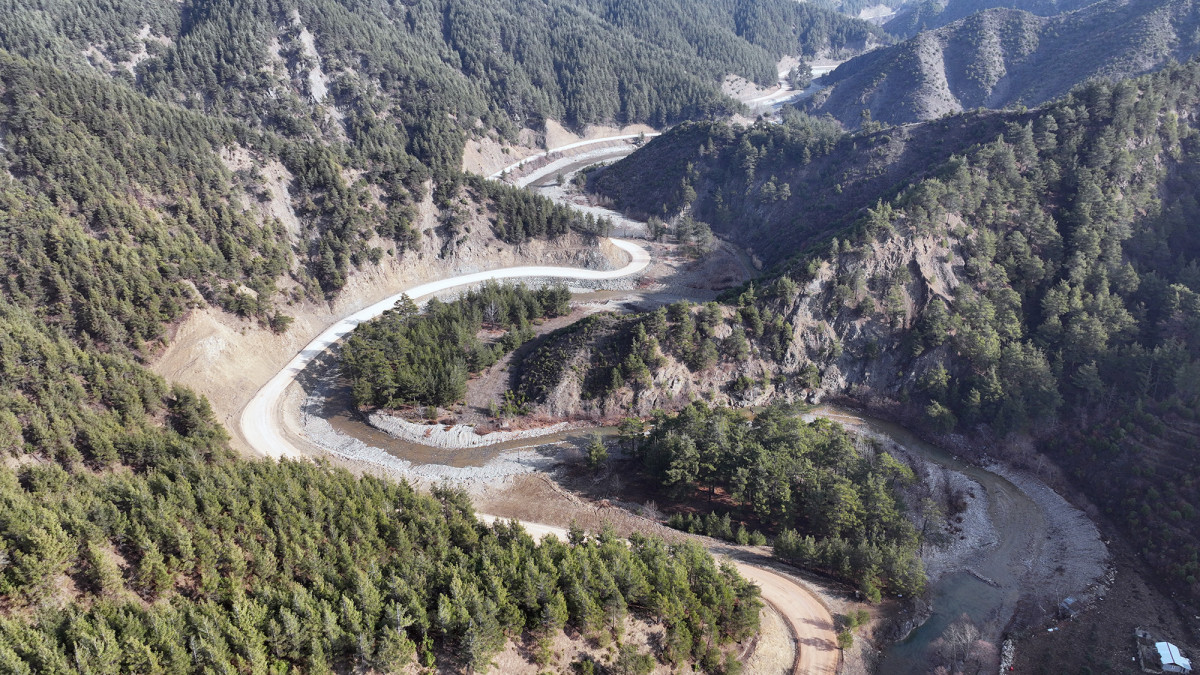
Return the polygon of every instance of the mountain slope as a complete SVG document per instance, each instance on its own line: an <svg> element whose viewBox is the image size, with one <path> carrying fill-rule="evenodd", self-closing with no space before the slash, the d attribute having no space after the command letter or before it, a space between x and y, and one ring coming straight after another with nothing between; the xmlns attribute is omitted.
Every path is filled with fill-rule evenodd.
<svg viewBox="0 0 1200 675"><path fill-rule="evenodd" d="M455 151L437 149L446 134L446 114L463 121L458 130L472 129L476 119L507 134L550 117L571 125L604 122L661 124L687 116L731 109L731 102L720 94L719 81L730 72L767 85L775 83L775 62L783 55L861 47L879 31L847 17L785 1L701 3L694 0L657 0L634 7L612 3L440 0L377 5L331 0L305 0L294 5L266 0L222 0L210 3L151 0L114 8L82 0L65 0L53 6L13 1L0 8L0 47L26 56L49 59L63 66L88 64L132 82L142 92L209 112L220 112L291 135L328 135L342 127L352 141L363 129L358 117L367 112L403 122L410 152L429 163Z"/></svg>
<svg viewBox="0 0 1200 675"><path fill-rule="evenodd" d="M244 318L237 329L287 331L292 303L315 304L337 297L357 270L391 257L451 258L467 242L501 247L588 227L574 213L511 187L463 181L457 172L465 130L520 109L519 101L492 118L482 79L467 80L444 49L403 51L372 28L372 16L333 4L305 5L306 17L274 3L5 3L0 9L0 41L25 57L0 49L0 582L0 673L403 670L418 658L428 666L479 668L511 638L605 631L599 612L623 625L626 607L670 606L643 616L663 625L675 664L721 658L714 646L752 632L758 611L753 589L714 566L702 551L671 550L647 541L644 569L625 543L536 546L517 530L480 527L460 495L417 496L408 487L355 477L323 466L236 460L206 401L145 369L186 312L209 304ZM663 66L675 75L668 93L641 79L650 100L677 95L684 109L727 105L687 66ZM340 60L337 39L373 47ZM590 572L576 584L557 571L559 564ZM742 44L739 49L758 56L773 79L773 59ZM661 579L704 579L694 590ZM552 577L572 584L560 591L543 582ZM647 43L640 48L655 58L667 52Z"/></svg>
<svg viewBox="0 0 1200 675"><path fill-rule="evenodd" d="M1200 62L1194 61L1133 80L1090 84L1040 110L975 113L813 143L801 119L773 128L690 127L675 154L652 143L595 179L598 187L624 204L629 201L625 180L646 180L643 166L678 166L688 189L665 180L662 200L735 240L784 248L770 284L761 283L738 302L794 329L785 353L763 351L725 374L752 380L769 362L774 373L755 398L846 392L864 400L890 400L890 410L936 433L968 433L1014 464L1037 465L1038 456L1018 440L1030 435L1172 586L1200 596L1195 515L1200 509L1195 457L1195 420L1200 414L1200 242L1195 233L1200 165ZM847 158L853 170L839 169L828 181L851 179L820 194L822 169L836 154ZM914 168L909 178L896 184L886 178L896 165Z"/></svg>
<svg viewBox="0 0 1200 675"><path fill-rule="evenodd" d="M890 34L907 38L922 32L936 29L980 11L997 8L1004 8L1020 10L1039 16L1047 17L1066 12L1074 11L1092 4L1097 0L927 0L903 6L892 19L885 23L884 27Z"/></svg>
<svg viewBox="0 0 1200 675"><path fill-rule="evenodd" d="M814 97L806 106L811 113L830 114L848 126L857 127L866 117L895 125L934 118L974 107L999 108L1021 104L1033 106L1062 95L1078 84L1094 78L1113 80L1154 70L1171 59L1184 60L1200 49L1196 29L1200 24L1200 6L1192 0L1105 0L1075 12L1046 18L1011 9L991 9L890 47L879 49L847 62L827 78L830 88Z"/></svg>
<svg viewBox="0 0 1200 675"><path fill-rule="evenodd" d="M785 112L782 125L759 123L745 129L720 122L682 124L670 130L629 157L594 176L588 186L623 210L642 216L672 216L687 206L691 215L712 227L713 231L742 245L769 265L782 262L801 249L853 225L864 209L892 196L952 156L1003 131L1005 119L997 114L958 116L857 137L844 134L837 123Z"/></svg>

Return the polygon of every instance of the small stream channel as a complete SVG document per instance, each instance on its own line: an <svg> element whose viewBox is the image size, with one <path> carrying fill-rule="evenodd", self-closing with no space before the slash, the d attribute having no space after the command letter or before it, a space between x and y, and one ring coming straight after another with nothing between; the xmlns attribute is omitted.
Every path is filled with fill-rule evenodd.
<svg viewBox="0 0 1200 675"><path fill-rule="evenodd" d="M605 427L564 430L533 438L517 439L475 447L452 449L441 448L400 439L370 425L354 407L348 382L339 376L324 391L325 396L320 413L338 433L357 439L374 448L380 449L397 458L418 465L439 465L461 468L481 467L504 454L523 451L547 453L554 446L568 445L583 448L596 433L603 436L617 434L616 427ZM317 376L334 377L329 372Z"/></svg>

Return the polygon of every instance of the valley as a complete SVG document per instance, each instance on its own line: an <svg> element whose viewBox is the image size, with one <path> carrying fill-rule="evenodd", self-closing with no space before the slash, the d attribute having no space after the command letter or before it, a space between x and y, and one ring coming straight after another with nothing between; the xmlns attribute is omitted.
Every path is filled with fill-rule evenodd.
<svg viewBox="0 0 1200 675"><path fill-rule="evenodd" d="M685 536L618 506L599 506L567 495L572 488L557 485L589 437L594 423L550 421L550 426L519 432L495 431L480 436L462 422L411 425L413 431L386 430L377 422L363 423L338 378L335 355L338 341L359 324L390 308L402 294L417 300L489 279L508 278L539 282L552 278L571 279L572 283L607 282L647 276L651 266L650 243L611 240L630 261L617 269L602 271L535 268L509 268L454 277L409 288L337 322L310 343L250 401L241 415L242 433L256 451L293 457L334 456L351 469L431 485L447 482L465 486L490 518L515 518L538 537L550 533L565 539L565 527L574 522L612 523L621 532L650 532L676 538ZM998 475L957 460L899 428L828 405L810 414L839 422L895 447L898 452L973 480L982 492L979 509L994 538L978 542L978 549L949 553L949 566L939 568L931 592L931 615L899 629L905 640L885 651L874 672L905 673L926 665L930 648L962 615L981 625L983 639L998 644L1014 623L1045 620L1041 617L1016 615L1032 606L1054 604L1059 596L1103 593L1108 554L1089 520L1033 477L1022 476L1023 488ZM739 561L741 574L763 586L763 598L789 622L795 641L794 673L836 672L832 619L807 586L797 586L769 569ZM624 283L625 289L577 293L576 312L539 330L542 334L594 312L625 306L639 312L685 298L700 302L712 297L668 278L650 288ZM536 187L565 205L577 207L548 177L562 175L568 182L574 173L598 159L587 155L588 146L629 140L619 137L577 143L545 152L547 162L533 168L517 165L493 175ZM522 489L535 476L551 481L557 491L547 497L535 481L533 492ZM725 543L708 543L712 552L748 555ZM609 160L629 154L633 145L604 149ZM814 624L828 627L818 641L805 627ZM485 378L468 383L467 401L483 385ZM837 598L836 585L819 590L821 598ZM683 278L696 263L687 263L670 273ZM742 282L755 274L751 267L728 283ZM500 376L510 367L503 361L493 367ZM860 655L854 663L875 662L876 657ZM532 511L526 504L533 498L542 503ZM1044 492L1050 496L1036 500L1029 495ZM492 387L486 399L505 389ZM610 426L599 431L616 434Z"/></svg>
<svg viewBox="0 0 1200 675"><path fill-rule="evenodd" d="M184 675L194 673L626 675L1133 673L1200 652L1200 142L1200 11L1192 0L422 0L374 4L347 0L13 1L0 5L0 673Z"/></svg>

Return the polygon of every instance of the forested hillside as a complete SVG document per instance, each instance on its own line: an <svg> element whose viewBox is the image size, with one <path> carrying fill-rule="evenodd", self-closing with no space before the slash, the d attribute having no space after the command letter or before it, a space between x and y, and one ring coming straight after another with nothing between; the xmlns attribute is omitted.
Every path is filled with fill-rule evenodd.
<svg viewBox="0 0 1200 675"><path fill-rule="evenodd" d="M0 232L5 249L0 304L0 604L0 671L16 673L121 672L199 672L205 669L328 672L356 668L395 669L412 662L481 670L508 639L547 640L568 626L586 635L614 638L628 612L667 625L665 659L723 667L719 645L746 637L758 622L756 592L695 548L672 549L651 540L536 545L516 529L481 527L460 495L418 496L409 488L308 464L277 464L234 460L206 402L184 387L170 387L140 364L185 310L207 300L283 331L288 322L280 307L290 297L334 292L350 264L367 264L387 244L401 251L415 233L363 186L345 181L345 150L282 139L276 134L147 99L122 84L0 54L0 145L6 170L0 177ZM456 187L456 204L482 208L507 241L558 234L585 222L541 199L501 186ZM281 164L294 175L305 230L294 233L248 206L263 189L261 175L225 166L229 146ZM409 206L423 186L398 184Z"/></svg>
<svg viewBox="0 0 1200 675"><path fill-rule="evenodd" d="M562 2L435 0L379 5L312 0L293 3L259 0L182 3L148 0L116 7L80 0L45 5L13 1L0 8L0 48L70 67L90 63L154 97L213 113L225 114L296 137L344 137L366 154L386 144L405 150L436 170L456 165L464 132L474 130L474 119L507 135L549 117L571 125L601 122L664 124L681 118L730 111L733 102L719 94L719 80L730 72L764 84L775 82L775 62L781 55L861 49L881 33L862 22L785 0L702 2L691 0L656 0L650 3Z"/></svg>
<svg viewBox="0 0 1200 675"><path fill-rule="evenodd" d="M629 434L634 457L668 495L721 495L740 517L754 517L778 533L774 549L779 556L854 582L868 599L878 601L881 590L907 595L920 594L926 580L917 554L918 536L897 493L914 480L912 470L881 451L861 450L843 427L822 419L805 425L794 411L784 406L770 406L748 420L741 411L694 402L676 415L657 415L648 436Z"/></svg>
<svg viewBox="0 0 1200 675"><path fill-rule="evenodd" d="M175 416L175 430L164 432L163 443L124 471L98 474L45 465L0 473L1 594L7 613L0 621L0 671L13 674L103 672L345 672L351 670L399 672L416 665L481 673L509 639L531 639L549 663L554 653L541 645L566 627L603 642L620 638L626 615L663 623L663 659L676 664L704 662L709 672L723 672L722 645L748 637L758 626L758 591L695 545L672 546L636 535L628 545L610 534L536 543L516 525L481 526L463 493L418 494L407 486L308 463L264 463L230 459L219 445L203 405L192 402Z"/></svg>
<svg viewBox="0 0 1200 675"><path fill-rule="evenodd" d="M758 617L754 592L699 551L648 541L535 545L521 534L478 527L458 496L419 497L403 486L356 478L321 467L234 461L203 399L150 374L142 365L160 351L172 327L192 308L213 304L268 330L287 331L290 305L335 299L358 269L417 251L446 257L471 236L507 244L606 227L520 190L460 175L463 145L469 134L515 135L551 117L573 126L596 122L661 124L736 110L718 86L729 72L772 84L780 55L855 52L881 35L863 23L790 1L609 3L421 1L409 4L262 1L101 3L67 0L0 4L0 325L0 436L5 466L0 471L0 671L27 672L202 670L385 670L410 660L479 669L510 638L545 640L565 627L599 640L619 629L627 611L664 626L664 659L722 672L722 646L750 634Z"/></svg>
<svg viewBox="0 0 1200 675"><path fill-rule="evenodd" d="M831 114L845 125L855 128L868 119L894 124L935 119L941 115L979 107L990 108L1037 105L1067 93L1073 87L1095 78L1110 80L1146 73L1172 60L1186 60L1200 48L1195 31L1200 24L1200 7L1190 0L1104 0L1077 11L1045 18L1014 9L986 10L891 47L876 50L842 65L824 81L830 88L808 101L807 108L818 114Z"/></svg>
<svg viewBox="0 0 1200 675"><path fill-rule="evenodd" d="M897 10L896 15L884 24L884 29L892 35L903 37L911 37L922 31L936 29L980 11L996 8L1006 8L1020 10L1039 16L1047 17L1080 9L1096 2L1096 0L925 0L907 4Z"/></svg>
<svg viewBox="0 0 1200 675"><path fill-rule="evenodd" d="M762 308L780 312L796 329L788 351L777 367L787 375L815 365L820 389L889 397L922 416L930 429L1001 437L1014 431L1045 439L1042 445L1167 578L1198 593L1196 514L1194 419L1200 412L1200 355L1199 246L1192 231L1200 137L1192 123L1200 109L1200 63L1192 62L1135 80L1089 85L1057 103L1035 111L961 115L908 128L880 130L827 142L885 151L904 137L903 154L926 161L928 168L893 190L859 190L850 199L816 195L804 186L811 176L802 147L770 143L797 130L709 128L679 131L700 135L690 173L692 218L713 219L714 228L739 238L738 222L751 222L747 237L758 237L762 196L771 185L770 223L786 232L789 207L802 227L789 240L800 255L777 268L804 290L793 300L775 295L761 297ZM705 176L746 175L750 147L754 157L793 158L743 180L728 221L721 221L721 200ZM618 167L606 180L638 175L636 167L651 160L635 155L628 170ZM795 377L789 389L796 394L810 385ZM828 212L813 209L812 201L823 201ZM1008 459L1019 463L1033 459L1019 454ZM875 185L868 179L848 187ZM657 152L652 142L641 153Z"/></svg>
<svg viewBox="0 0 1200 675"><path fill-rule="evenodd" d="M713 397L718 389L728 388L736 395L758 388L758 378L744 377L730 384L721 377L736 365L744 365L751 355L774 361L785 355L793 328L780 313L772 311L759 312L753 291L744 294L736 311L728 311L713 301L700 306L681 301L648 313L630 315L596 314L549 334L533 352L525 356L519 368L516 389L521 399L547 408L552 414L592 414L601 419L618 409L646 416L661 407L673 407L689 396ZM773 293L793 293L795 288L776 287Z"/></svg>
<svg viewBox="0 0 1200 675"><path fill-rule="evenodd" d="M894 128L882 133L847 136L836 122L784 110L782 124L759 123L744 129L724 122L680 124L628 158L593 176L588 187L627 211L642 216L669 216L690 205L689 214L697 221L708 224L714 232L738 242L769 264L780 262L800 249L853 224L864 207L892 196L930 168L1003 131L1005 118L994 114L949 117L932 123Z"/></svg>
<svg viewBox="0 0 1200 675"><path fill-rule="evenodd" d="M488 283L481 288L464 293L462 297L448 303L432 298L422 312L410 301L355 329L341 350L342 371L351 381L352 396L357 406L395 408L407 405L447 406L458 401L464 394L468 374L479 372L533 337L532 321L565 315L570 312L570 294L565 286L553 286L532 290L522 284L517 286ZM478 336L484 329L499 334L495 339L484 341Z"/></svg>
<svg viewBox="0 0 1200 675"><path fill-rule="evenodd" d="M164 232L185 221L184 236L196 233L196 245L180 243L185 277L207 299L253 317L274 318L275 286L291 264L281 223L253 221L246 208L279 192L301 231L287 233L302 266L293 272L300 296L337 293L354 267L402 252L418 240L412 225L430 177L448 239L459 237L459 168L466 134L496 131L509 135L550 117L572 123L645 121L661 124L689 116L707 116L735 108L716 85L729 72L772 83L778 56L862 47L874 34L867 25L790 2L705 4L702 11L683 5L609 6L431 3L373 8L318 2L294 6L264 1L188 4L149 2L116 6L70 1L52 6L15 2L0 7L0 47L31 60L1 53L3 159L26 190L33 181L61 213L96 220L98 230L136 215ZM500 214L498 235L511 242L546 232L543 222L524 222L531 208ZM504 188L474 185L485 201L530 202L528 197L503 197Z"/></svg>

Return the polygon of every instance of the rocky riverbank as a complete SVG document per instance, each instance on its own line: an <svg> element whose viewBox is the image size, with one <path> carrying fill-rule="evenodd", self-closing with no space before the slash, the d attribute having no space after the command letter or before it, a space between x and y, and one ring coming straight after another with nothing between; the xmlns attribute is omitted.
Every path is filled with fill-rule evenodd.
<svg viewBox="0 0 1200 675"><path fill-rule="evenodd" d="M299 410L299 425L307 440L326 451L349 463L366 466L394 477L420 483L435 484L445 482L470 485L498 481L519 474L550 471L562 461L561 453L555 452L553 444L532 442L529 446L512 448L499 453L479 466L452 466L447 455L447 463L416 463L402 458L335 429L324 415L327 398L332 392L336 373L327 372L314 383ZM470 435L480 439L490 439L493 435L485 437L475 435L472 428ZM501 442L497 440L483 440L482 445ZM427 444L428 438L420 437L417 443ZM425 425L404 424L423 429ZM509 432L517 435L525 432Z"/></svg>
<svg viewBox="0 0 1200 675"><path fill-rule="evenodd" d="M373 412L366 417L370 425L400 440L445 449L456 449L486 446L526 439L532 439L557 433L578 427L580 423L562 422L536 428L507 431L497 431L481 434L474 425L461 424L445 425L436 423L430 424L409 421L401 417L380 412Z"/></svg>

